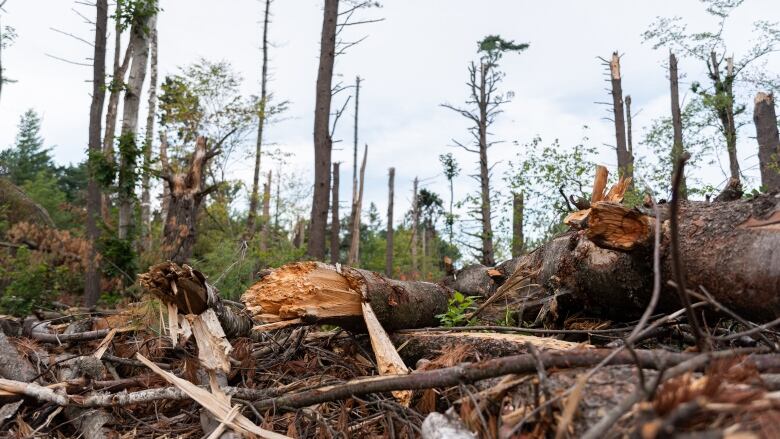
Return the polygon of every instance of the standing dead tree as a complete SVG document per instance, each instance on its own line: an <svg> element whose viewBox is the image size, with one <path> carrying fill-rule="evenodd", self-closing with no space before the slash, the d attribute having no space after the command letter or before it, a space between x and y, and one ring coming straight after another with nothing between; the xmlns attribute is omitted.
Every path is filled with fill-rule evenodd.
<svg viewBox="0 0 780 439"><path fill-rule="evenodd" d="M268 74L268 35L269 19L271 0L266 0L263 25L262 42L261 92L260 97L258 113L258 121L255 154L255 158L252 191L250 197L250 203L247 221L247 228L245 237L250 240L255 231L257 212L259 201L259 183L264 125L267 117L266 110L268 102L267 84Z"/></svg>
<svg viewBox="0 0 780 439"><path fill-rule="evenodd" d="M88 307L95 306L100 296L100 279L96 248L96 244L100 236L98 225L98 217L101 212L101 197L100 186L95 176L93 167L95 158L101 151L101 121L105 95L105 66L108 18L108 7L107 0L98 0L96 4L95 37L93 61L93 81L92 100L90 108L89 133L89 155L90 173L87 188L87 204L86 233L90 243L90 248L85 276L84 304Z"/></svg>
<svg viewBox="0 0 780 439"><path fill-rule="evenodd" d="M509 95L500 95L497 89L504 75L498 68L498 63L505 52L521 52L528 48L528 44L517 44L495 35L491 35L478 42L479 64L472 62L468 67L469 77L467 84L469 88L469 97L466 102L468 107L464 108L442 103L443 107L454 111L469 120L473 125L469 128L475 148L454 140L454 143L467 151L478 155L479 172L476 177L480 185L478 219L481 227L479 233L469 233L480 240L480 247L471 247L478 251L481 263L491 266L495 264L495 257L491 211L491 200L490 177L492 168L488 162L488 149L498 142L488 140L488 129L494 123L497 116L501 111L501 106L509 101Z"/></svg>
<svg viewBox="0 0 780 439"><path fill-rule="evenodd" d="M148 111L146 122L145 136L143 148L142 192L141 201L141 242L142 248L146 251L151 250L151 209L150 180L151 176L150 169L152 161L152 148L154 129L157 100L158 69L157 65L158 51L157 31L156 26L150 30L151 34L150 49L150 83L149 88Z"/></svg>
<svg viewBox="0 0 780 439"><path fill-rule="evenodd" d="M193 248L197 238L196 228L198 212L202 202L208 194L217 189L219 185L205 186L205 168L209 160L219 154L219 149L208 149L205 137L199 136L196 141L195 150L190 157L188 167L185 172L176 172L170 167L162 171L161 178L166 181L169 191L168 209L163 232L162 250L166 258L178 264L186 263L191 256Z"/></svg>
<svg viewBox="0 0 780 439"><path fill-rule="evenodd" d="M394 194L394 190L395 168L391 167L388 171L388 205L387 218L386 241L386 252L385 275L391 277L393 273L393 237L394 233L393 220Z"/></svg>
<svg viewBox="0 0 780 439"><path fill-rule="evenodd" d="M267 250L269 242L271 226L270 216L271 189L273 181L272 177L273 175L270 169L267 174L267 180L264 184L263 189L262 220L261 238L259 246L261 251Z"/></svg>
<svg viewBox="0 0 780 439"><path fill-rule="evenodd" d="M760 92L755 96L755 104L753 116L756 130L756 136L759 148L758 153L761 177L761 183L765 190L770 192L780 190L780 139L778 132L777 120L773 95Z"/></svg>
<svg viewBox="0 0 780 439"><path fill-rule="evenodd" d="M360 204L363 201L359 199L358 188L359 183L362 190L362 174L358 177L358 135L359 97L361 78L357 76L355 82L355 92L353 146L353 170L352 193L352 201L349 225L351 236L350 245L350 249L347 263L351 265L355 264L359 250L360 236L359 232L360 228L360 211L362 207ZM358 234L353 233L357 228ZM357 221L357 227L354 225ZM365 162L365 154L364 156L364 164Z"/></svg>
<svg viewBox="0 0 780 439"><path fill-rule="evenodd" d="M117 183L119 207L118 239L129 239L132 222L133 203L135 196L135 188L137 177L137 163L138 151L137 138L141 91L146 76L149 53L151 30L155 27L157 8L156 1L133 3L133 8L130 12L132 16L131 33L131 44L133 48L133 52L128 81L125 87L122 127L119 142L119 170Z"/></svg>
<svg viewBox="0 0 780 439"><path fill-rule="evenodd" d="M412 264L412 271L411 275L412 279L417 280L419 270L418 259L418 235L420 212L418 190L419 179L416 176L413 181L413 189L412 208L411 212L412 220L411 240L410 244Z"/></svg>
<svg viewBox="0 0 780 439"><path fill-rule="evenodd" d="M359 265L359 255L361 215L364 189L364 181L367 157L367 146L365 144L363 158L360 169L358 189L357 197L353 207L354 211L351 223L351 239L348 260L349 265Z"/></svg>
<svg viewBox="0 0 780 439"><path fill-rule="evenodd" d="M335 264L339 262L340 252L340 229L339 206L339 188L340 166L340 162L333 162L333 170L332 197L331 206L332 216L331 220L330 259L331 264Z"/></svg>
<svg viewBox="0 0 780 439"><path fill-rule="evenodd" d="M671 153L672 163L677 163L678 159L682 156L684 150L682 134L682 119L679 96L679 80L677 60L676 56L670 50L669 59L669 72L670 84L671 106L673 134L673 144ZM687 187L685 175L681 173L680 178L679 195L681 200L687 200Z"/></svg>
<svg viewBox="0 0 780 439"><path fill-rule="evenodd" d="M523 229L524 203L524 196L523 192L513 193L513 215L511 251L512 257L517 257L523 254L525 246Z"/></svg>
<svg viewBox="0 0 780 439"><path fill-rule="evenodd" d="M619 171L619 175L628 178L633 176L633 158L628 148L626 129L626 122L620 63L620 57L617 51L613 53L610 59L599 58L608 67L609 71L610 92L612 99L611 103L616 140L617 163Z"/></svg>

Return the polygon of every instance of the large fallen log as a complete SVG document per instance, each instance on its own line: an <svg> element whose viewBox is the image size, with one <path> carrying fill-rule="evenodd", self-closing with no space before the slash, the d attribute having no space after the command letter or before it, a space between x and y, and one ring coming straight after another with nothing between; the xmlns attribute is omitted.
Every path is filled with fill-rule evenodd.
<svg viewBox="0 0 780 439"><path fill-rule="evenodd" d="M377 273L355 268L328 265L316 262L298 262L273 270L243 293L242 300L257 320L267 324L264 328L276 328L292 324L331 323L354 329L364 328L362 304L364 299L369 302L379 322L388 330L423 327L437 325L437 315L446 312L451 293L450 289L433 283L417 281L401 281L389 279Z"/></svg>

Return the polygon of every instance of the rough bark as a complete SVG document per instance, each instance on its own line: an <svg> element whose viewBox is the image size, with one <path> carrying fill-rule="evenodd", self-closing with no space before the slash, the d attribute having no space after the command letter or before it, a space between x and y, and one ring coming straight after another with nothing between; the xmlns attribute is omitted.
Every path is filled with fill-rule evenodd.
<svg viewBox="0 0 780 439"><path fill-rule="evenodd" d="M37 375L34 368L25 358L21 356L17 350L2 331L0 331L0 378L24 382L31 382Z"/></svg>
<svg viewBox="0 0 780 439"><path fill-rule="evenodd" d="M316 87L314 126L314 148L315 166L314 187L307 252L310 257L321 261L325 256L326 238L325 240L329 200L332 141L330 134L331 87L335 57L336 34L339 0L325 0L322 27L319 66Z"/></svg>
<svg viewBox="0 0 780 439"><path fill-rule="evenodd" d="M151 15L142 19L135 19L131 28L131 44L133 48L132 60L124 95L123 114L119 146L120 152L118 181L117 179L119 208L118 239L128 239L132 224L132 214L134 198L136 165L134 157L138 148L137 143L138 125L140 105L140 96L146 75L149 53L150 31L154 26L156 15Z"/></svg>
<svg viewBox="0 0 780 439"><path fill-rule="evenodd" d="M360 228L364 187L364 181L367 157L367 143L364 149L363 159L360 168L359 187L356 200L353 206L353 215L351 223L351 237L350 248L348 258L348 265L359 265Z"/></svg>
<svg viewBox="0 0 780 439"><path fill-rule="evenodd" d="M160 134L160 150L159 154L160 160L160 166L163 172L167 172L170 167L168 157L168 143L167 136L164 130L161 130ZM168 185L164 183L161 201L161 218L165 219L167 216L169 206L170 190Z"/></svg>
<svg viewBox="0 0 780 439"><path fill-rule="evenodd" d="M150 183L151 177L150 169L152 160L152 147L157 99L157 86L158 70L157 65L158 51L158 44L157 39L158 35L155 22L155 27L150 29L151 34L150 45L150 81L149 90L148 109L143 150L142 190L141 205L141 243L143 251L149 251L151 248L151 202L150 193L151 187Z"/></svg>
<svg viewBox="0 0 780 439"><path fill-rule="evenodd" d="M262 220L262 224L260 244L260 249L263 251L267 250L269 242L271 225L270 220L270 204L271 196L272 172L270 169L267 175L267 180L263 187L263 197Z"/></svg>
<svg viewBox="0 0 780 439"><path fill-rule="evenodd" d="M679 89L678 76L677 57L670 51L669 62L670 88L671 102L671 107L673 134L673 144L671 153L672 163L677 163L678 159L682 156L684 150L682 134L682 122L681 111L679 101ZM685 176L682 175L679 189L680 199L687 200L687 186Z"/></svg>
<svg viewBox="0 0 780 439"><path fill-rule="evenodd" d="M418 257L417 248L418 234L420 211L419 213L418 192L418 179L416 176L413 182L412 215L412 233L410 246L411 248L412 270L412 279L417 279L418 275Z"/></svg>
<svg viewBox="0 0 780 439"><path fill-rule="evenodd" d="M388 172L388 207L387 216L386 239L386 250L385 271L385 275L389 277L393 275L393 237L394 233L393 218L394 196L394 190L395 168L391 167Z"/></svg>
<svg viewBox="0 0 780 439"><path fill-rule="evenodd" d="M252 190L250 198L250 203L247 221L246 239L251 239L255 232L257 211L259 202L259 183L263 135L266 116L267 96L268 46L268 37L269 15L271 0L266 0L263 25L262 46L261 87L260 103L257 132L254 169Z"/></svg>
<svg viewBox="0 0 780 439"><path fill-rule="evenodd" d="M247 305L247 309L259 322L270 323L288 322L295 323L332 323L355 329L364 328L361 304L365 295L383 328L389 330L424 327L437 324L436 315L446 312L451 292L448 288L430 282L393 280L373 272L344 266L340 268L316 262L301 262L287 265L274 270L252 286L243 294L242 301Z"/></svg>
<svg viewBox="0 0 780 439"><path fill-rule="evenodd" d="M520 192L513 194L513 218L512 241L511 253L513 258L519 256L524 253L525 242L524 244L523 224L524 204L524 197L522 192Z"/></svg>
<svg viewBox="0 0 780 439"><path fill-rule="evenodd" d="M778 127L773 95L760 92L756 96L755 100L754 115L754 122L756 129L756 136L759 147L758 154L762 186L769 192L780 191L780 137L778 133Z"/></svg>
<svg viewBox="0 0 780 439"><path fill-rule="evenodd" d="M617 159L620 176L631 177L633 173L633 164L627 148L626 132L622 86L620 66L620 58L617 52L613 52L609 65L610 69L611 95L612 95L614 122L616 138Z"/></svg>
<svg viewBox="0 0 780 439"><path fill-rule="evenodd" d="M631 107L632 100L630 95L626 95L625 100L626 124L627 151L630 163L633 165L634 162L633 145L632 118Z"/></svg>
<svg viewBox="0 0 780 439"><path fill-rule="evenodd" d="M334 162L333 165L332 199L331 203L332 219L331 217L330 260L331 264L335 264L339 262L340 252L340 229L339 206L339 198L340 162Z"/></svg>
<svg viewBox="0 0 780 439"><path fill-rule="evenodd" d="M169 188L168 209L163 232L162 250L167 259L179 264L186 263L191 256L193 247L197 238L196 228L198 211L203 200L216 186L204 188L205 180L205 167L208 161L219 152L207 149L206 139L201 136L197 138L195 150L190 158L188 170L182 173L173 173L169 168L163 176Z"/></svg>
<svg viewBox="0 0 780 439"><path fill-rule="evenodd" d="M478 133L479 160L480 170L480 191L481 201L480 205L481 225L481 253L480 262L485 265L495 265L491 211L490 170L488 162L487 151L489 147L487 139L489 105L491 105L488 89L487 78L493 66L482 62L480 69L479 97L477 102L479 110Z"/></svg>
<svg viewBox="0 0 780 439"><path fill-rule="evenodd" d="M105 66L108 12L107 0L98 0L96 4L96 25L93 62L93 81L92 100L90 110L88 154L95 160L101 151L101 119L105 96ZM96 247L100 232L98 226L98 217L101 213L101 194L99 184L91 168L87 189L87 202L86 235L91 244L87 264L85 276L84 304L89 307L94 306L98 301L100 294L100 278Z"/></svg>

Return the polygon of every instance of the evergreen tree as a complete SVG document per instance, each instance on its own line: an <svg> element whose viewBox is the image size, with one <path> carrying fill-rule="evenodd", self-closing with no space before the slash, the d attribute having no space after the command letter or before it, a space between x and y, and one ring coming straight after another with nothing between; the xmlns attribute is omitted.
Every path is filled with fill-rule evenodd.
<svg viewBox="0 0 780 439"><path fill-rule="evenodd" d="M43 148L44 140L40 137L41 118L33 109L29 109L21 117L16 138L15 145L10 149L0 152L0 175L7 176L15 185L21 185L36 178L40 172L53 173L55 168L49 148Z"/></svg>

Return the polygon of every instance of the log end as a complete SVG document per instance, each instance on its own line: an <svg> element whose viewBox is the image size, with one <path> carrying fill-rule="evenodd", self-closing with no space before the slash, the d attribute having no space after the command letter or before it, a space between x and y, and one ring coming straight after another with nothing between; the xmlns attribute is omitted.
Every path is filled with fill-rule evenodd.
<svg viewBox="0 0 780 439"><path fill-rule="evenodd" d="M630 209L620 204L612 202L597 202L592 207L587 219L588 223L586 235L592 241L600 247L623 251L628 251L648 243L652 234L652 218L642 214L634 209Z"/></svg>

